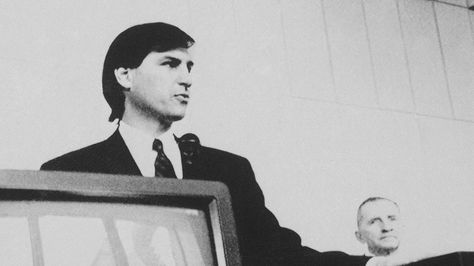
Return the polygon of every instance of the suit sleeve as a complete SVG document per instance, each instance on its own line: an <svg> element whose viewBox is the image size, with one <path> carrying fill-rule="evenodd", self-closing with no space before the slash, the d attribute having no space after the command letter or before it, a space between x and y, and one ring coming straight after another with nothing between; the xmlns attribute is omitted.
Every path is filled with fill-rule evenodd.
<svg viewBox="0 0 474 266"><path fill-rule="evenodd" d="M351 256L342 252L320 252L301 245L301 239L298 234L291 230L280 226L276 217L265 206L263 193L256 181L254 173L248 160L243 159L238 170L240 177L246 178L238 178L239 184L235 184L238 189L232 193L233 198L234 210L240 236L240 243L244 265L329 265L333 266L340 265L349 265L354 266L361 265L365 265L369 258L364 256Z"/></svg>

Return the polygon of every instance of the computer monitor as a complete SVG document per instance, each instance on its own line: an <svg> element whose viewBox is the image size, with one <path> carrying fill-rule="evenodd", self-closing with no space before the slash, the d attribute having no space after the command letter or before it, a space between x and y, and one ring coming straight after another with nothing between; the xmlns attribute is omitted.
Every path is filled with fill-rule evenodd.
<svg viewBox="0 0 474 266"><path fill-rule="evenodd" d="M0 170L0 265L145 265L162 265L171 266L194 265L241 265L236 233L229 193L226 186L218 182L100 174L61 172L10 170Z"/></svg>

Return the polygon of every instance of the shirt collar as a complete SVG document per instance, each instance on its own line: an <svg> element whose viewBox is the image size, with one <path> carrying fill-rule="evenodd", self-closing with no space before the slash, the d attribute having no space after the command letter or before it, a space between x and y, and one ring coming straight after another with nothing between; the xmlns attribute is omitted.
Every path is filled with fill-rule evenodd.
<svg viewBox="0 0 474 266"><path fill-rule="evenodd" d="M119 127L119 131L123 138L133 158L137 164L143 176L154 176L154 163L157 153L152 148L153 141L156 137L146 132L133 127L121 121ZM181 156L179 148L174 137L173 130L170 128L169 130L157 137L163 144L163 151L172 163L175 172L178 178L182 179L182 171Z"/></svg>

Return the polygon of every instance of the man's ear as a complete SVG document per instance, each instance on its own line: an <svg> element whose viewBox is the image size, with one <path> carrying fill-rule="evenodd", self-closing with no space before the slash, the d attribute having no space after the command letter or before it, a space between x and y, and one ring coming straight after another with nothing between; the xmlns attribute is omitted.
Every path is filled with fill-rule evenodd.
<svg viewBox="0 0 474 266"><path fill-rule="evenodd" d="M364 244L365 242L365 241L362 236L362 235L359 231L355 231L355 236L359 242L360 242Z"/></svg>
<svg viewBox="0 0 474 266"><path fill-rule="evenodd" d="M130 91L130 90L132 83L132 76L131 69L128 68L126 69L122 67L119 68L114 70L114 73L117 81L124 89L124 91Z"/></svg>

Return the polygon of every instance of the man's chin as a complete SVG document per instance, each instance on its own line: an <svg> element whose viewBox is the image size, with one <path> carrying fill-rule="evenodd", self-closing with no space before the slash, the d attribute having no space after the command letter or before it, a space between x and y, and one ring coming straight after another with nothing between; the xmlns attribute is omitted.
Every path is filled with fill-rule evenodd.
<svg viewBox="0 0 474 266"><path fill-rule="evenodd" d="M399 243L399 241L397 237L386 237L381 240L381 245L388 248L398 247Z"/></svg>
<svg viewBox="0 0 474 266"><path fill-rule="evenodd" d="M399 245L398 242L396 243L385 243L380 246L379 249L391 253L398 249Z"/></svg>
<svg viewBox="0 0 474 266"><path fill-rule="evenodd" d="M185 113L183 112L184 113L175 114L171 114L166 116L162 116L162 119L170 123L176 122L181 120L185 117Z"/></svg>
<svg viewBox="0 0 474 266"><path fill-rule="evenodd" d="M396 246L381 246L369 248L369 250L373 255L378 256L387 256L391 254L397 250L398 249L398 245Z"/></svg>

